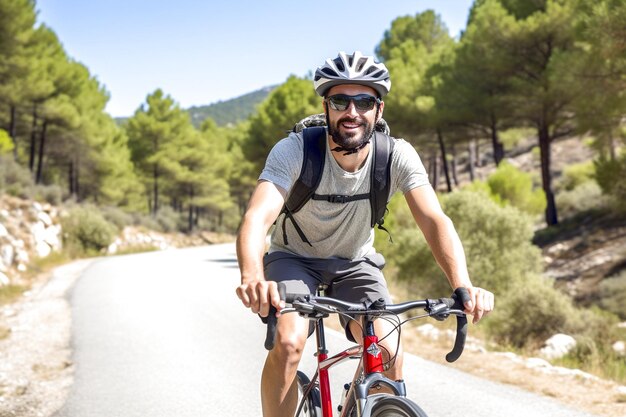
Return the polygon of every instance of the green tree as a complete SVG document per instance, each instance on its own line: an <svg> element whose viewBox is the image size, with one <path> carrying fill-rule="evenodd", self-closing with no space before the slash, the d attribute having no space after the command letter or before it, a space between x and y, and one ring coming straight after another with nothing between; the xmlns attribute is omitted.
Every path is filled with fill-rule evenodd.
<svg viewBox="0 0 626 417"><path fill-rule="evenodd" d="M392 92L385 100L385 117L397 136L401 136L415 144L419 142L423 153L432 154L435 175L430 179L436 184L437 164L437 154L441 152L449 190L451 188L441 120L436 112L435 100L427 71L434 64L445 58L454 43L440 17L430 10L411 16L400 17L393 21L390 30L386 31L383 39L376 49L377 55L384 61L392 76ZM436 142L432 141L433 135L437 138Z"/></svg>
<svg viewBox="0 0 626 417"><path fill-rule="evenodd" d="M316 95L311 80L290 76L285 83L273 90L265 101L260 105L256 114L250 118L246 141L243 151L246 158L254 164L257 175L261 170L269 151L278 140L284 138L297 122L307 116L319 113L323 110L320 97Z"/></svg>
<svg viewBox="0 0 626 417"><path fill-rule="evenodd" d="M160 187L168 185L163 183L162 178L168 174L166 167L171 168L169 161L173 155L169 153L171 149L169 144L179 142L192 132L192 127L188 114L181 109L170 96L164 94L162 90L158 89L153 93L147 96L146 103L141 105L125 125L131 151L131 158L139 172L146 188L146 193L148 197L148 206L152 214L156 215L160 205Z"/></svg>
<svg viewBox="0 0 626 417"><path fill-rule="evenodd" d="M432 127L428 117L434 106L434 98L430 95L425 94L424 88L426 72L431 65L439 60L440 55L454 45L440 17L431 10L412 16L399 17L392 22L391 29L386 31L383 39L376 49L377 56L384 61L389 70L392 77L392 92L385 100L385 117L393 129L408 139L415 141L420 132Z"/></svg>
<svg viewBox="0 0 626 417"><path fill-rule="evenodd" d="M577 1L577 39L583 46L574 64L580 81L585 87L585 94L576 101L576 116L580 133L590 131L596 137L596 145L603 158L616 159L616 139L619 135L626 112L626 29L626 3L618 0L603 0L593 2Z"/></svg>
<svg viewBox="0 0 626 417"><path fill-rule="evenodd" d="M4 115L5 107L8 111L7 117L0 118L13 142L14 157L17 161L18 150L17 141L18 107L23 102L25 89L28 85L29 73L34 61L29 53L28 46L33 34L33 27L36 21L35 6L33 0L0 0L0 54L0 104L4 107L0 115Z"/></svg>
<svg viewBox="0 0 626 417"><path fill-rule="evenodd" d="M506 46L502 34L510 33L516 21L496 0L489 0L481 3L481 7L475 7L472 12L472 17L458 47L449 63L440 62L430 70L440 75L441 82L435 91L437 107L448 124L465 126L469 131L466 136L474 136L473 131L480 137L486 136L491 139L494 160L497 166L504 157L504 148L499 136L499 131L509 126L512 109L508 94L510 87L508 80L513 71L511 64L501 52Z"/></svg>

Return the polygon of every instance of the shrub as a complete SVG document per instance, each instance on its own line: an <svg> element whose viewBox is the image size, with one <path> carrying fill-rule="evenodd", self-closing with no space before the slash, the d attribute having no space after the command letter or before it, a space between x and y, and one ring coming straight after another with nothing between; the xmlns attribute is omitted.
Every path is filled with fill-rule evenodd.
<svg viewBox="0 0 626 417"><path fill-rule="evenodd" d="M604 279L599 286L599 293L600 299L599 303L601 307L615 314L625 321L626 319L626 271L623 271L615 276Z"/></svg>
<svg viewBox="0 0 626 417"><path fill-rule="evenodd" d="M2 191L13 196L23 198L28 198L30 197L29 193L34 184L30 171L16 163L11 155L0 155L0 192Z"/></svg>
<svg viewBox="0 0 626 417"><path fill-rule="evenodd" d="M542 264L539 251L531 242L533 234L532 223L529 217L513 207L502 207L493 202L483 193L467 191L459 191L444 197L442 203L444 210L453 221L463 244L470 274L475 285L482 286L494 292L505 292L513 283L523 280L526 275L540 273ZM424 238L417 228L408 226L410 213L406 209L400 216L396 223L406 223L407 227L398 227L394 223L389 227L397 244L387 246L385 255L398 269L398 278L413 282L422 295L445 294L450 291L447 281L434 259Z"/></svg>
<svg viewBox="0 0 626 417"><path fill-rule="evenodd" d="M168 206L163 206L157 212L156 216L144 213L133 213L133 224L152 230L165 233L169 233L183 230L186 226L186 217Z"/></svg>
<svg viewBox="0 0 626 417"><path fill-rule="evenodd" d="M0 128L0 155L3 155L9 153L14 149L14 145L12 140L8 133L4 130Z"/></svg>
<svg viewBox="0 0 626 417"><path fill-rule="evenodd" d="M526 139L530 137L534 137L536 133L535 129L529 128L510 128L499 133L499 137L505 148L506 149L512 149Z"/></svg>
<svg viewBox="0 0 626 417"><path fill-rule="evenodd" d="M587 181L570 190L563 191L557 194L556 199L556 204L559 209L559 215L562 220L572 217L579 213L603 207L608 204L607 197L603 195L599 185L594 181Z"/></svg>
<svg viewBox="0 0 626 417"><path fill-rule="evenodd" d="M494 173L489 176L487 183L493 195L497 195L502 201L530 214L537 215L544 212L546 205L546 199L542 189L533 189L533 181L531 175L520 170L506 162L502 162Z"/></svg>
<svg viewBox="0 0 626 417"><path fill-rule="evenodd" d="M132 215L128 213L117 207L111 206L100 207L100 211L106 220L116 226L119 232L125 228L123 227L129 226L134 224L134 220Z"/></svg>
<svg viewBox="0 0 626 417"><path fill-rule="evenodd" d="M619 209L626 209L626 181L623 180L626 178L626 152L622 152L620 156L614 160L600 159L594 162L596 174L596 179L601 188L604 193L613 197L616 201Z"/></svg>
<svg viewBox="0 0 626 417"><path fill-rule="evenodd" d="M570 318L575 314L575 310L568 297L552 287L552 283L534 275L530 276L523 282L519 282L507 292L502 294L502 298L498 302L498 307L485 323L488 334L501 344L514 346L519 348L528 347L538 348L547 338L557 333L566 332Z"/></svg>
<svg viewBox="0 0 626 417"><path fill-rule="evenodd" d="M562 185L566 190L570 191L590 181L594 181L595 171L595 167L592 161L570 165L565 167L563 172Z"/></svg>
<svg viewBox="0 0 626 417"><path fill-rule="evenodd" d="M96 208L86 206L71 208L67 216L62 221L64 243L71 255L93 254L98 253L107 248L113 241L117 232L114 226L106 220L103 216Z"/></svg>
<svg viewBox="0 0 626 417"><path fill-rule="evenodd" d="M158 223L160 231L167 233L175 232L179 230L183 230L186 225L185 218L181 214L177 212L169 206L163 206L158 210L157 214L154 218L157 223Z"/></svg>
<svg viewBox="0 0 626 417"><path fill-rule="evenodd" d="M38 201L44 201L50 204L55 205L60 205L63 200L63 191L60 186L55 184L49 185L37 185L32 188L32 193L31 198Z"/></svg>

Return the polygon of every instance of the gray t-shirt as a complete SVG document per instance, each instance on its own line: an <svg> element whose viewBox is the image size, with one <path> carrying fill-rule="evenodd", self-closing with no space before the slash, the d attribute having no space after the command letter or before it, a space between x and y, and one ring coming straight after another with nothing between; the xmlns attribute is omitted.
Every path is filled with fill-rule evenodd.
<svg viewBox="0 0 626 417"><path fill-rule="evenodd" d="M269 252L282 251L313 258L330 258L359 259L374 252L374 231L371 225L371 212L370 203L367 199L344 203L334 203L310 199L294 216L298 225L302 230L312 246L302 241L291 222L287 220L286 229L288 245L284 245L283 230L284 215L279 216L274 230L272 234ZM275 145L268 156L265 167L259 178L273 183L288 192L299 177L303 159L303 138L301 133L292 133ZM370 184L371 150L363 167L356 172L347 172L338 165L327 145L325 160L324 171L316 193L321 194L350 195L369 193ZM412 145L402 139L395 139L395 144L392 156L390 197L397 191L405 193L412 189L429 184L425 169L417 153Z"/></svg>

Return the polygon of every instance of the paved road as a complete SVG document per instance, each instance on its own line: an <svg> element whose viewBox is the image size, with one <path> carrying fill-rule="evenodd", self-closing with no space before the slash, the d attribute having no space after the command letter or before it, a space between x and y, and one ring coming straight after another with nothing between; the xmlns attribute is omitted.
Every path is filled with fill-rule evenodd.
<svg viewBox="0 0 626 417"><path fill-rule="evenodd" d="M71 293L73 324L72 344L76 366L75 381L65 406L57 413L56 417L178 417L221 416L253 417L261 415L258 383L265 354L262 346L264 331L257 318L241 307L234 293L239 279L233 244L106 258L96 262L84 272ZM569 409L553 401L512 387L487 381L407 354L405 361L405 373L409 394L432 417L502 417L590 417L590 415ZM351 377L353 364L342 364L332 376L339 386ZM330 346L341 347L346 343L338 333L328 331ZM308 347L303 369L312 369L314 364Z"/></svg>

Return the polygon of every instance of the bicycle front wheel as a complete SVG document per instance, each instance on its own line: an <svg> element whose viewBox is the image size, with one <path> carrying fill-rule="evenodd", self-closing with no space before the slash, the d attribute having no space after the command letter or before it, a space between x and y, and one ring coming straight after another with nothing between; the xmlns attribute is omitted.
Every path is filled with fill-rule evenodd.
<svg viewBox="0 0 626 417"><path fill-rule="evenodd" d="M374 417L428 417L422 409L412 401L404 397L390 396L391 395L378 398L371 404L371 408L367 406L371 411L364 413L365 416Z"/></svg>
<svg viewBox="0 0 626 417"><path fill-rule="evenodd" d="M314 386L309 390L308 395L304 396L310 384L309 378L302 372L298 370L297 374L298 394L298 407L296 411L295 417L322 417L320 394L318 387Z"/></svg>

